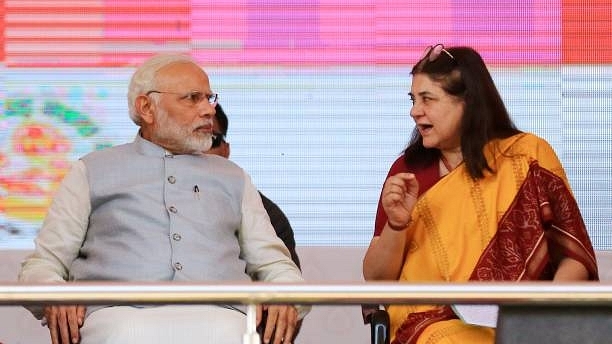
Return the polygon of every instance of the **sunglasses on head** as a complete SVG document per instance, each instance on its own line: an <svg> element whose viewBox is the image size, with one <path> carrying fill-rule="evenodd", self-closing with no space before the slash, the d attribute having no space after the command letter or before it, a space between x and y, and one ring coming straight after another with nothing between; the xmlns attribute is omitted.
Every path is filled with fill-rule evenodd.
<svg viewBox="0 0 612 344"><path fill-rule="evenodd" d="M427 59L428 62L432 62L436 60L443 54L448 57L454 61L455 59L453 55L445 49L443 45L441 44L437 44L433 46L428 46L424 52L423 56L421 57L420 61Z"/></svg>
<svg viewBox="0 0 612 344"><path fill-rule="evenodd" d="M212 144L211 148L216 148L220 146L221 144L221 143L225 142L225 138L223 134L221 133L215 133L213 132L212 140Z"/></svg>

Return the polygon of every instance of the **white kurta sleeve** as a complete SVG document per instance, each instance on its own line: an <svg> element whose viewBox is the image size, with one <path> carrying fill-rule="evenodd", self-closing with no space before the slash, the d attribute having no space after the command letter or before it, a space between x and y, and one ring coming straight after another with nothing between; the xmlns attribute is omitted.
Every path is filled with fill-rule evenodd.
<svg viewBox="0 0 612 344"><path fill-rule="evenodd" d="M77 256L87 230L88 219L91 208L89 194L89 188L86 175L86 167L81 160L74 163L70 171L66 174L55 195L35 241L35 250L22 264L18 279L22 282L62 282L68 279L68 269L72 262Z"/></svg>
<svg viewBox="0 0 612 344"><path fill-rule="evenodd" d="M303 282L300 270L291 259L290 253L281 239L277 237L276 233L264 208L259 193L253 184L249 175L245 173L244 192L241 206L242 212L242 222L239 231L239 237L242 255L247 264L247 273L260 281L277 282L298 283ZM300 319L310 310L309 306L296 305Z"/></svg>

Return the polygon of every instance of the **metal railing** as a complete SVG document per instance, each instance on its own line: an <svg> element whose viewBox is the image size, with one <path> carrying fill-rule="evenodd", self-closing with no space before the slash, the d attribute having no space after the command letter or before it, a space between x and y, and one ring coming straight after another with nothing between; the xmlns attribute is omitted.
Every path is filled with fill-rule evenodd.
<svg viewBox="0 0 612 344"><path fill-rule="evenodd" d="M441 304L552 305L584 305L612 306L612 285L592 282L566 284L545 282L411 284L391 282L335 283L316 284L312 283L296 284L263 283L257 282L238 284L185 283L171 282L137 283L99 282L79 282L62 284L31 284L9 283L0 284L0 305L71 304L113 304L118 305L141 304L240 304L247 305L247 332L244 336L243 344L259 344L259 337L255 330L255 310L257 304L344 304Z"/></svg>

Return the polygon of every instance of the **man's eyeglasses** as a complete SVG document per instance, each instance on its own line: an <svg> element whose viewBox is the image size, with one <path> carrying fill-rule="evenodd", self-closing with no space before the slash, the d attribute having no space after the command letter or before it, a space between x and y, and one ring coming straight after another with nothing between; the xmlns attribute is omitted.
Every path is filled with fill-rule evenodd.
<svg viewBox="0 0 612 344"><path fill-rule="evenodd" d="M453 60L455 60L454 56L449 52L446 50L442 44L435 44L437 45L427 47L422 57L421 56L421 60L423 60L427 59L428 62L432 62L439 58L442 53L443 53L447 56Z"/></svg>
<svg viewBox="0 0 612 344"><path fill-rule="evenodd" d="M199 91L191 91L185 94L183 93L172 92L153 90L146 92L147 97L148 96L153 93L166 94L172 94L182 96L178 99L185 100L189 103L194 106L199 104L206 99L208 103L212 105L216 103L218 99L218 93L206 94Z"/></svg>
<svg viewBox="0 0 612 344"><path fill-rule="evenodd" d="M212 148L216 148L220 146L224 141L225 143L225 136L221 133L215 133L213 132L211 149Z"/></svg>

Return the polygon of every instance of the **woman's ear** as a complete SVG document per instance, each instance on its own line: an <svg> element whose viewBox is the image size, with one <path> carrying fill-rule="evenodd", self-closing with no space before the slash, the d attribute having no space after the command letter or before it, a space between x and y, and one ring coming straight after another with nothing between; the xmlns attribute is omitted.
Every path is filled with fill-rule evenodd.
<svg viewBox="0 0 612 344"><path fill-rule="evenodd" d="M135 100L135 110L142 120L143 123L152 124L154 120L154 111L155 105L152 101L150 97L145 95L139 95Z"/></svg>

